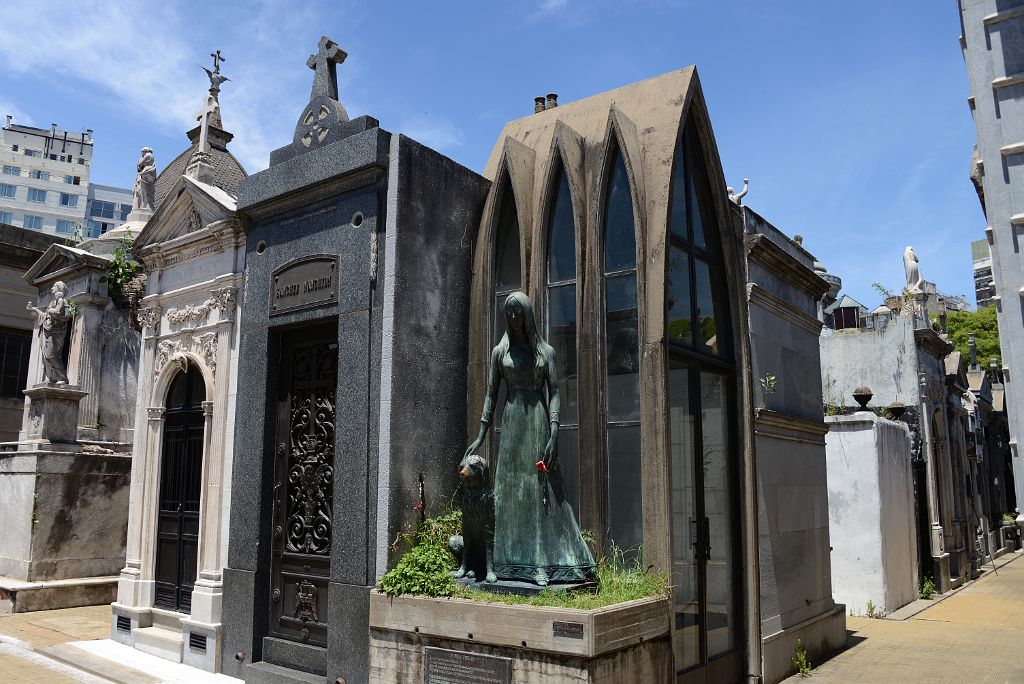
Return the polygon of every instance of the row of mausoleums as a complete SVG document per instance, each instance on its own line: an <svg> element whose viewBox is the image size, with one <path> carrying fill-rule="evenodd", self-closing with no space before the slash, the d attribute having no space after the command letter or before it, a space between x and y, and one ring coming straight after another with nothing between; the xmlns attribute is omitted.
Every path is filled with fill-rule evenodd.
<svg viewBox="0 0 1024 684"><path fill-rule="evenodd" d="M333 69L345 53L321 40L313 97L302 111L292 143L272 153L270 168L248 177L232 156L218 115L157 178L155 207L130 248L148 276L139 300L133 377L134 431L121 441L132 448L125 558L113 607L112 636L139 649L251 681L386 681L422 678L437 648L534 666L544 657L599 682L593 664L611 653L666 681L778 681L790 672L798 638L816 660L845 644L845 608L833 601L819 334L821 301L829 289L807 251L752 212L730 201L696 70L689 68L535 113L504 126L482 177L368 117L350 119L338 101ZM490 351L503 334L502 302L517 289L528 294L561 368L560 466L580 527L593 533L599 554L621 548L671 577L672 592L634 633L602 654L566 651L571 640L531 649L462 633L429 633L430 609L420 623L387 623L372 588L396 560L392 541L422 515L450 501L457 487L456 468L479 423ZM32 282L46 289L68 264L52 258ZM492 434L480 452L495 459L502 434L500 397ZM510 611L510 630L534 617ZM767 374L780 380L770 393L759 380Z"/></svg>

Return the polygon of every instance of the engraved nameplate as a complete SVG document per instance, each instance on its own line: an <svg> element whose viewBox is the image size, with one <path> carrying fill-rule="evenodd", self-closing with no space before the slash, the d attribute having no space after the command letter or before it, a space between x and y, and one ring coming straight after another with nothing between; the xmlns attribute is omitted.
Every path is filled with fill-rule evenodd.
<svg viewBox="0 0 1024 684"><path fill-rule="evenodd" d="M314 255L294 260L282 265L273 272L270 297L270 311L271 315L337 302L338 292L337 255Z"/></svg>
<svg viewBox="0 0 1024 684"><path fill-rule="evenodd" d="M584 627L583 623L575 622L571 622L553 621L553 637L559 637L575 639L583 639L584 633Z"/></svg>
<svg viewBox="0 0 1024 684"><path fill-rule="evenodd" d="M511 659L426 646L424 662L424 684L511 684Z"/></svg>

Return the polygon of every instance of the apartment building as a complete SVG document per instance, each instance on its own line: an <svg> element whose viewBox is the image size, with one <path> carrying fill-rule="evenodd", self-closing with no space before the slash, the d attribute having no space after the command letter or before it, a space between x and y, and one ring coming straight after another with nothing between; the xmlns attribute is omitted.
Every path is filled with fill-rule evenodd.
<svg viewBox="0 0 1024 684"><path fill-rule="evenodd" d="M89 183L94 146L91 128L82 133L60 130L54 123L48 130L14 123L9 114L0 133L0 223L53 234L82 238L99 234L121 223L130 211L132 194L131 190Z"/></svg>

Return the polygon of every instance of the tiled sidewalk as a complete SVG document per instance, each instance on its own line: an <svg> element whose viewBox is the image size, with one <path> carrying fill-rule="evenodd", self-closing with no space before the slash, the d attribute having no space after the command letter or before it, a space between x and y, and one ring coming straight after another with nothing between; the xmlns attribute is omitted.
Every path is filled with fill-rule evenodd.
<svg viewBox="0 0 1024 684"><path fill-rule="evenodd" d="M220 675L215 675L150 655L110 640L111 609L108 605L38 612L0 615L0 681L4 684L77 684L240 684L239 680Z"/></svg>
<svg viewBox="0 0 1024 684"><path fill-rule="evenodd" d="M831 682L926 682L930 683L995 682L1024 683L1024 562L1018 552L1013 561L999 567L945 599L903 621L847 617L847 649L816 668L809 678L794 677L787 680L788 684L816 681Z"/></svg>

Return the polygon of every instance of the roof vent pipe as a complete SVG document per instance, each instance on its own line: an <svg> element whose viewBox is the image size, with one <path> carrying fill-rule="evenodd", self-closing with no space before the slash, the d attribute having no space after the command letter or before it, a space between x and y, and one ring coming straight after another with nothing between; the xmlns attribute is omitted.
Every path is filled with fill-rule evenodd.
<svg viewBox="0 0 1024 684"><path fill-rule="evenodd" d="M12 115L8 114L6 116L6 127L10 126L12 122Z"/></svg>
<svg viewBox="0 0 1024 684"><path fill-rule="evenodd" d="M548 93L547 96L546 109L552 109L558 106L556 93Z"/></svg>
<svg viewBox="0 0 1024 684"><path fill-rule="evenodd" d="M545 99L542 95L534 98L534 113L538 113L545 110Z"/></svg>

